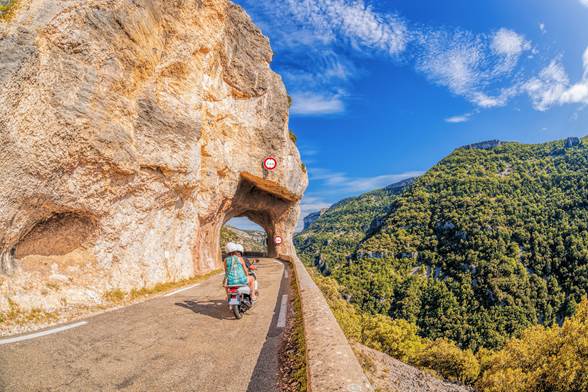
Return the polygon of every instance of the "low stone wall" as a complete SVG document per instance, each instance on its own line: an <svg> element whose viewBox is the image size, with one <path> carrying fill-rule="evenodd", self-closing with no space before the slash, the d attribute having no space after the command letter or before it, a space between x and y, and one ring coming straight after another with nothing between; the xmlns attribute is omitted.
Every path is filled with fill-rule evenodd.
<svg viewBox="0 0 588 392"><path fill-rule="evenodd" d="M280 259L290 262L294 268L299 289L305 333L308 381L308 391L313 392L366 392L374 390L364 373L362 368L354 354L350 345L328 305L321 291L309 275L301 261L296 257L279 256Z"/></svg>

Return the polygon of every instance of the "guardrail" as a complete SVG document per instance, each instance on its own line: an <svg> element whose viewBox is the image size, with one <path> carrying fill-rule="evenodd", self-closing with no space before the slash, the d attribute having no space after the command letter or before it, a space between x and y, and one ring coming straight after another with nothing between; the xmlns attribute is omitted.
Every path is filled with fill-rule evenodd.
<svg viewBox="0 0 588 392"><path fill-rule="evenodd" d="M279 259L290 262L293 266L297 281L300 295L306 345L307 374L308 384L307 389L311 392L369 392L374 391L354 354L348 341L331 311L321 291L316 285L297 256L292 257L279 255Z"/></svg>

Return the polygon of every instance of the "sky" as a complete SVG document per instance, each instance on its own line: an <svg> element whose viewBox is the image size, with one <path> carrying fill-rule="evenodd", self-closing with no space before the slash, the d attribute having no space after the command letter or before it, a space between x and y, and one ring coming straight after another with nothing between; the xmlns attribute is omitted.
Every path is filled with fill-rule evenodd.
<svg viewBox="0 0 588 392"><path fill-rule="evenodd" d="M302 216L346 198L421 174L459 146L490 139L535 143L588 134L588 0L447 0L443 1L407 0L237 0L269 39L274 52L272 69L281 75L293 102L290 114L290 128L298 137L298 146L309 173L310 184L302 202ZM241 218L230 223L243 228L253 227Z"/></svg>

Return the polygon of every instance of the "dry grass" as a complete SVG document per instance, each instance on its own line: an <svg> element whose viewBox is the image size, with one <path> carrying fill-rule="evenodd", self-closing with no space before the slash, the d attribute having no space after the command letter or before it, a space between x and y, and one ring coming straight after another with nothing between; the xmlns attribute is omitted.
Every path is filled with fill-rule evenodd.
<svg viewBox="0 0 588 392"><path fill-rule="evenodd" d="M204 275L198 276L191 278L175 282L162 283L158 284L151 288L143 288L139 290L135 289L131 291L130 296L132 300L143 297L153 295L167 291L203 281L221 272L221 270L219 269L210 272Z"/></svg>
<svg viewBox="0 0 588 392"><path fill-rule="evenodd" d="M296 293L290 303L288 319L287 325L284 334L284 340L280 352L280 390L286 392L307 392L306 346L300 298L298 294L297 282L294 276L291 280L291 292Z"/></svg>
<svg viewBox="0 0 588 392"><path fill-rule="evenodd" d="M0 314L0 330L5 332L11 330L11 326L26 327L29 329L36 326L58 322L64 322L96 312L107 310L110 308L123 305L129 305L160 293L203 281L220 272L220 270L216 270L207 274L175 282L158 284L151 288L145 288L132 291L128 293L120 289L113 289L103 294L105 305L85 306L81 305L73 307L61 312L48 312L38 309L34 309L30 311L24 311L15 303L9 299L9 311Z"/></svg>
<svg viewBox="0 0 588 392"><path fill-rule="evenodd" d="M11 20L14 16L18 7L19 3L19 0L11 0L5 5L0 5L0 21L7 22Z"/></svg>
<svg viewBox="0 0 588 392"><path fill-rule="evenodd" d="M119 289L112 290L104 294L103 297L106 301L115 304L120 304L124 302L129 303L151 296L185 286L203 281L218 273L222 270L215 270L204 275L194 277L175 282L160 283L148 288L133 289L127 293Z"/></svg>
<svg viewBox="0 0 588 392"><path fill-rule="evenodd" d="M124 301L126 297L126 293L120 289L115 289L107 292L103 294L103 299L108 302L115 304L119 304L123 302Z"/></svg>
<svg viewBox="0 0 588 392"><path fill-rule="evenodd" d="M29 311L23 311L17 304L10 300L8 300L11 309L8 312L0 314L0 323L3 323L21 326L23 325L44 323L58 320L58 312L48 312L38 309L33 309Z"/></svg>

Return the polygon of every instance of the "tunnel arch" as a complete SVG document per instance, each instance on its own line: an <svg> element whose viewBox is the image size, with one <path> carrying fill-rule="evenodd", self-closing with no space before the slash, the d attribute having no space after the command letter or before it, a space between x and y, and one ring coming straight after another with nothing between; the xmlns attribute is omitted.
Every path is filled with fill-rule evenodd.
<svg viewBox="0 0 588 392"><path fill-rule="evenodd" d="M276 236L290 236L291 212L298 202L292 200L288 200L286 195L275 192L265 186L262 181L257 181L252 176L242 175L234 197L229 208L226 212L221 226L225 224L231 219L237 217L245 217L263 228L267 235L267 253L268 257L278 257L280 250L273 240Z"/></svg>
<svg viewBox="0 0 588 392"><path fill-rule="evenodd" d="M238 178L232 196L221 201L214 212L199 217L200 228L193 246L194 252L194 273L201 274L222 267L221 234L221 228L231 219L237 217L245 217L262 227L267 234L269 242L268 251L268 257L277 258L285 258L292 257L295 253L292 239L300 211L299 203L300 197L291 193L283 186L274 181L268 179L271 175L266 174L264 178L241 172ZM284 240L280 245L276 245L272 240L277 234ZM292 183L291 188L296 188Z"/></svg>
<svg viewBox="0 0 588 392"><path fill-rule="evenodd" d="M245 251L243 256L253 258L262 258L267 257L267 244L268 238L264 228L256 224L245 216L231 219L221 227L221 236L220 240L223 259L226 257L226 244L229 242L235 242L243 245Z"/></svg>

